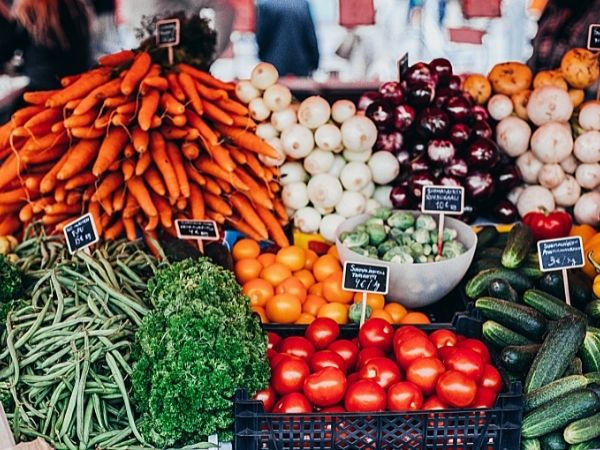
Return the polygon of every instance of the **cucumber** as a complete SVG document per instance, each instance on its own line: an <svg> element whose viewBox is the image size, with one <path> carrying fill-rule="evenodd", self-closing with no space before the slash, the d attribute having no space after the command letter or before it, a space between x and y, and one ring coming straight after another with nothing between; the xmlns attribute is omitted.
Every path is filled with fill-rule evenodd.
<svg viewBox="0 0 600 450"><path fill-rule="evenodd" d="M580 355L582 362L584 372L600 372L600 333L592 331L592 327L589 327L586 333L580 351Z"/></svg>
<svg viewBox="0 0 600 450"><path fill-rule="evenodd" d="M585 376L579 375L571 375L554 381L546 385L532 391L525 396L524 409L527 412L539 407L561 396L573 391L581 389L587 386L590 382Z"/></svg>
<svg viewBox="0 0 600 450"><path fill-rule="evenodd" d="M575 308L569 305L563 300L560 299L549 293L536 289L529 289L523 295L523 302L528 305L534 308L541 313L547 318L553 320L558 320L566 316L575 315L585 319L585 315Z"/></svg>
<svg viewBox="0 0 600 450"><path fill-rule="evenodd" d="M532 265L528 264L522 266L517 269L518 272L532 279L539 279L544 276L545 272L542 272L539 266L540 265Z"/></svg>
<svg viewBox="0 0 600 450"><path fill-rule="evenodd" d="M500 354L500 361L507 370L515 372L524 372L529 368L541 346L538 344L530 344L532 345L508 346L503 349Z"/></svg>
<svg viewBox="0 0 600 450"><path fill-rule="evenodd" d="M527 438L542 436L553 431L561 429L573 421L578 420L596 413L600 408L600 400L596 394L588 389L582 389L564 395L530 412L524 416L521 429L522 437Z"/></svg>
<svg viewBox="0 0 600 450"><path fill-rule="evenodd" d="M491 259L483 259L475 260L472 264L469 270L469 274L476 274L484 270L493 269L500 269L501 267L499 260Z"/></svg>
<svg viewBox="0 0 600 450"><path fill-rule="evenodd" d="M521 450L542 450L541 444L539 440L535 438L530 438L532 439L522 439L521 442Z"/></svg>
<svg viewBox="0 0 600 450"><path fill-rule="evenodd" d="M514 269L522 265L526 259L534 240L533 234L530 228L526 224L518 223L513 226L508 236L508 240L502 255L501 262L503 266L509 269Z"/></svg>
<svg viewBox="0 0 600 450"><path fill-rule="evenodd" d="M488 247L477 251L475 257L478 259L489 259L496 260L499 264L503 253L503 249L498 248L494 247Z"/></svg>
<svg viewBox="0 0 600 450"><path fill-rule="evenodd" d="M573 445L569 446L569 450L596 450L600 449L600 438L596 438L588 441Z"/></svg>
<svg viewBox="0 0 600 450"><path fill-rule="evenodd" d="M489 284L488 289L488 293L491 297L495 297L497 298L515 303L519 301L519 295L511 285L506 280L500 279L495 279Z"/></svg>
<svg viewBox="0 0 600 450"><path fill-rule="evenodd" d="M598 299L597 299L590 302L586 305L585 310L586 314L596 322L600 322L600 300Z"/></svg>
<svg viewBox="0 0 600 450"><path fill-rule="evenodd" d="M564 439L562 430L558 430L551 433L546 434L540 438L541 445L543 450L566 450L569 448L569 444Z"/></svg>
<svg viewBox="0 0 600 450"><path fill-rule="evenodd" d="M534 360L525 380L524 388L524 392L528 393L557 379L562 375L576 354L583 341L586 334L585 322L580 318L576 316L570 316L559 320L556 327L550 329L539 351Z"/></svg>
<svg viewBox="0 0 600 450"><path fill-rule="evenodd" d="M579 270L568 270L569 288L572 306L584 310L586 305L592 298L592 285L586 275ZM561 271L553 271L545 274L538 282L539 289L549 293L562 300L565 301L564 290L564 286Z"/></svg>
<svg viewBox="0 0 600 450"><path fill-rule="evenodd" d="M490 320L483 323L482 332L484 339L491 344L499 348L503 348L510 345L524 345L535 344L530 339L505 327L497 322Z"/></svg>
<svg viewBox="0 0 600 450"><path fill-rule="evenodd" d="M475 301L476 308L482 313L485 318L497 321L502 324L519 333L536 340L541 340L547 328L547 324L546 320L542 314L531 307L491 297L482 297Z"/></svg>
<svg viewBox="0 0 600 450"><path fill-rule="evenodd" d="M600 383L600 372L587 372L589 373L584 373L583 375L588 381L588 383Z"/></svg>
<svg viewBox="0 0 600 450"><path fill-rule="evenodd" d="M510 283L513 288L518 292L522 292L532 287L532 283L529 278L515 271L499 268L491 268L479 272L466 283L465 291L467 296L474 299L479 297L487 290L490 283L496 279L502 279Z"/></svg>
<svg viewBox="0 0 600 450"><path fill-rule="evenodd" d="M499 236L499 233L496 227L492 225L483 226L477 234L477 241L476 250L478 251L481 249L492 246L495 243Z"/></svg>
<svg viewBox="0 0 600 450"><path fill-rule="evenodd" d="M583 418L574 422L571 422L565 429L563 435L567 443L576 444L588 441L600 437L600 412L592 416Z"/></svg>
<svg viewBox="0 0 600 450"><path fill-rule="evenodd" d="M581 375L583 374L583 370L582 361L579 357L575 356L565 371L564 376L575 375Z"/></svg>

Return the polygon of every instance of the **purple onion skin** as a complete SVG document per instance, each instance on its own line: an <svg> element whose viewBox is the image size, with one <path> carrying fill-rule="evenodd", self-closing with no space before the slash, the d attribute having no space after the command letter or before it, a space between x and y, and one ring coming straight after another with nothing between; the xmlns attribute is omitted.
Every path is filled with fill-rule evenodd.
<svg viewBox="0 0 600 450"><path fill-rule="evenodd" d="M416 156L425 153L427 149L427 141L418 139L412 143L411 148L412 154Z"/></svg>
<svg viewBox="0 0 600 450"><path fill-rule="evenodd" d="M466 177L469 171L469 168L465 160L461 158L453 158L449 163L445 165L444 170L444 174L450 176L462 178Z"/></svg>
<svg viewBox="0 0 600 450"><path fill-rule="evenodd" d="M463 123L455 123L450 129L448 135L449 140L454 144L456 148L461 148L468 143L471 136L471 128L467 125Z"/></svg>
<svg viewBox="0 0 600 450"><path fill-rule="evenodd" d="M437 84L438 80L437 74L431 70L429 66L426 63L420 62L415 64L414 64L409 68L404 77L408 84L410 85L422 82Z"/></svg>
<svg viewBox="0 0 600 450"><path fill-rule="evenodd" d="M404 90L399 82L394 81L390 81L382 84L379 89L379 93L381 94L382 98L389 102L393 105L398 105L404 102L405 98Z"/></svg>
<svg viewBox="0 0 600 450"><path fill-rule="evenodd" d="M473 205L468 205L466 203L463 212L463 214L457 217L460 220L467 223L472 223L479 215L479 209Z"/></svg>
<svg viewBox="0 0 600 450"><path fill-rule="evenodd" d="M422 196L422 190L424 186L432 185L436 185L438 182L434 175L428 171L422 171L418 172L414 172L410 175L409 180L409 187L411 195L416 199L420 199Z"/></svg>
<svg viewBox="0 0 600 450"><path fill-rule="evenodd" d="M392 108L390 104L385 100L379 99L380 100L375 100L367 107L365 111L365 115L372 120L379 130L386 130L393 124L394 120L394 113Z"/></svg>
<svg viewBox="0 0 600 450"><path fill-rule="evenodd" d="M516 187L521 183L521 175L520 171L516 165L512 164L507 165L503 166L495 172L495 177L497 188L499 192L507 193Z"/></svg>
<svg viewBox="0 0 600 450"><path fill-rule="evenodd" d="M439 108L444 108L445 105L449 98L453 97L458 95L458 93L452 90L447 87L443 87L441 88L437 88L435 97L433 101L433 105Z"/></svg>
<svg viewBox="0 0 600 450"><path fill-rule="evenodd" d="M516 221L518 217L518 211L516 207L513 203L508 200L504 199L496 203L492 210L494 220L500 223L512 223Z"/></svg>
<svg viewBox="0 0 600 450"><path fill-rule="evenodd" d="M469 167L472 168L482 170L489 170L495 167L500 158L498 149L495 143L489 139L483 138L477 138L468 146L466 155L466 161Z"/></svg>
<svg viewBox="0 0 600 450"><path fill-rule="evenodd" d="M428 65L432 72L436 74L438 79L439 84L444 85L448 84L453 73L452 65L451 65L450 61L444 58L436 58L431 61Z"/></svg>
<svg viewBox="0 0 600 450"><path fill-rule="evenodd" d="M409 151L407 150L401 150L395 153L397 159L399 163L402 168L407 169L410 167L411 155Z"/></svg>
<svg viewBox="0 0 600 450"><path fill-rule="evenodd" d="M411 106L407 104L396 105L393 111L393 116L395 130L402 131L408 130L414 122L416 118L416 113L415 109Z"/></svg>
<svg viewBox="0 0 600 450"><path fill-rule="evenodd" d="M455 91L459 91L461 90L462 82L461 78L457 75L452 75L449 79L447 86L451 89Z"/></svg>
<svg viewBox="0 0 600 450"><path fill-rule="evenodd" d="M489 118L489 114L487 110L484 106L478 105L474 105L471 109L471 116L474 121L487 121Z"/></svg>
<svg viewBox="0 0 600 450"><path fill-rule="evenodd" d="M433 107L429 107L422 111L421 113L417 118L417 131L422 137L429 138L441 137L445 136L450 126L450 121L448 115L441 109Z"/></svg>
<svg viewBox="0 0 600 450"><path fill-rule="evenodd" d="M409 188L405 186L398 185L393 188L390 193L390 199L394 208L403 209L407 209L413 204L413 200L410 195Z"/></svg>
<svg viewBox="0 0 600 450"><path fill-rule="evenodd" d="M421 172L426 172L432 169L430 162L427 158L425 152L413 158L410 162L410 173Z"/></svg>
<svg viewBox="0 0 600 450"><path fill-rule="evenodd" d="M460 96L456 96L450 97L447 100L444 108L447 113L454 122L466 122L469 120L471 112L471 105L464 97Z"/></svg>
<svg viewBox="0 0 600 450"><path fill-rule="evenodd" d="M459 187L462 186L461 182L459 178L452 176L444 175L439 178L440 185L447 186L455 187Z"/></svg>
<svg viewBox="0 0 600 450"><path fill-rule="evenodd" d="M454 157L456 153L455 146L448 140L438 139L434 139L429 142L427 150L427 154L429 158L434 164L441 165L445 165L449 163Z"/></svg>
<svg viewBox="0 0 600 450"><path fill-rule="evenodd" d="M466 193L469 198L476 202L482 202L492 197L495 191L495 187L493 178L490 173L484 172L471 172L464 180L463 185L465 188Z"/></svg>
<svg viewBox="0 0 600 450"><path fill-rule="evenodd" d="M472 132L473 136L477 136L482 138L491 139L493 132L491 126L485 121L475 121L472 126Z"/></svg>
<svg viewBox="0 0 600 450"><path fill-rule="evenodd" d="M391 152L396 153L400 151L403 145L404 139L403 135L398 131L392 131L390 132L379 132L377 138L375 146L375 150L382 150Z"/></svg>
<svg viewBox="0 0 600 450"><path fill-rule="evenodd" d="M377 91L365 91L361 96L358 102L357 108L360 110L366 110L369 105L375 100L380 99L382 98L381 94Z"/></svg>
<svg viewBox="0 0 600 450"><path fill-rule="evenodd" d="M430 105L433 100L435 96L435 84L426 82L417 82L410 85L407 92L408 102L413 106L418 109L422 109Z"/></svg>

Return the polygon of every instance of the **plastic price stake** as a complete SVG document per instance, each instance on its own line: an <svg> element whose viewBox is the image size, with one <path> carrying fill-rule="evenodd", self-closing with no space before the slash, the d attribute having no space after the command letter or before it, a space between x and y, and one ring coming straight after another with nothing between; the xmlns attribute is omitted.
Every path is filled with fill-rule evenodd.
<svg viewBox="0 0 600 450"><path fill-rule="evenodd" d="M366 313L367 293L376 293L384 295L388 293L389 287L389 267L385 265L360 263L356 262L346 261L343 268L343 274L342 289L349 291L362 292L360 328L364 324Z"/></svg>
<svg viewBox="0 0 600 450"><path fill-rule="evenodd" d="M561 270L563 278L565 298L568 305L570 305L570 296L567 269L583 267L585 263L582 240L580 236L569 237L554 239L542 240L537 242L540 268L543 272Z"/></svg>
<svg viewBox="0 0 600 450"><path fill-rule="evenodd" d="M437 255L441 255L443 244L443 240L444 218L445 214L450 214L459 215L463 213L464 207L464 187L436 186L424 186L422 196L421 211L424 213L439 213L438 230Z"/></svg>
<svg viewBox="0 0 600 450"><path fill-rule="evenodd" d="M90 212L71 222L64 227L64 233L70 254L73 254L77 251L83 249L89 252L88 247L98 242L99 238L95 223Z"/></svg>
<svg viewBox="0 0 600 450"><path fill-rule="evenodd" d="M158 47L168 47L168 54L169 64L173 65L173 47L178 45L180 42L180 23L179 19L164 19L156 22L156 43Z"/></svg>

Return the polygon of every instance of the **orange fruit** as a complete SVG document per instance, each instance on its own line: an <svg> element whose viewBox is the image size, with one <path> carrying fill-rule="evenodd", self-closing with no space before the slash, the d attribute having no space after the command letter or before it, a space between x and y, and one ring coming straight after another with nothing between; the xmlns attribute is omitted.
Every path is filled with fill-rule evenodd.
<svg viewBox="0 0 600 450"><path fill-rule="evenodd" d="M321 306L327 304L327 301L322 297L317 295L309 294L303 304L302 307L303 312L316 316Z"/></svg>
<svg viewBox="0 0 600 450"><path fill-rule="evenodd" d="M309 294L313 294L318 296L322 296L323 290L323 284L319 282L312 285L309 289Z"/></svg>
<svg viewBox="0 0 600 450"><path fill-rule="evenodd" d="M370 315L369 319L376 318L380 318L386 320L388 323L393 324L393 319L391 315L383 309L373 309L372 312L371 317Z"/></svg>
<svg viewBox="0 0 600 450"><path fill-rule="evenodd" d="M353 292L342 290L342 272L335 272L327 277L323 282L323 296L327 301L346 304L351 303L354 296Z"/></svg>
<svg viewBox="0 0 600 450"><path fill-rule="evenodd" d="M307 269L301 269L303 270L296 271L293 275L301 281L307 289L311 287L316 281L311 271Z"/></svg>
<svg viewBox="0 0 600 450"><path fill-rule="evenodd" d="M275 295L268 300L265 306L266 315L269 320L277 323L290 324L299 319L302 312L302 305L299 299L294 295L287 293Z"/></svg>
<svg viewBox="0 0 600 450"><path fill-rule="evenodd" d="M257 260L264 266L262 267L267 267L275 263L276 258L275 254L271 253L263 253L257 257Z"/></svg>
<svg viewBox="0 0 600 450"><path fill-rule="evenodd" d="M314 264L313 269L313 273L317 281L322 281L332 274L338 272L342 273L342 268L338 260L334 256L326 254L320 257Z"/></svg>
<svg viewBox="0 0 600 450"><path fill-rule="evenodd" d="M292 276L291 270L286 266L282 264L277 263L273 263L262 270L259 276L264 279L270 283L275 287L288 278Z"/></svg>
<svg viewBox="0 0 600 450"><path fill-rule="evenodd" d="M339 261L339 256L338 252L337 247L336 245L332 245L327 252L328 255L330 255L334 257Z"/></svg>
<svg viewBox="0 0 600 450"><path fill-rule="evenodd" d="M401 319L400 323L405 324L427 324L431 323L429 317L425 314L421 312L410 311Z"/></svg>
<svg viewBox="0 0 600 450"><path fill-rule="evenodd" d="M305 252L305 261L304 268L310 270L312 270L314 264L317 260L318 259L318 255L313 250L307 249Z"/></svg>
<svg viewBox="0 0 600 450"><path fill-rule="evenodd" d="M383 309L385 304L385 297L380 294L371 293L367 293L367 304L373 309ZM353 297L353 302L358 303L362 302L363 294L360 292L356 292Z"/></svg>
<svg viewBox="0 0 600 450"><path fill-rule="evenodd" d="M392 318L394 324L399 324L404 317L408 312L406 308L402 305L394 302L391 302L385 305L384 309Z"/></svg>
<svg viewBox="0 0 600 450"><path fill-rule="evenodd" d="M270 283L265 280L258 278L245 282L242 288L243 293L249 297L251 306L264 306L269 298L270 298L274 295L274 291L273 287Z"/></svg>
<svg viewBox="0 0 600 450"><path fill-rule="evenodd" d="M291 276L276 286L275 293L278 294L288 293L294 295L299 298L302 304L306 300L307 294L307 289L304 285L299 279L294 276Z"/></svg>
<svg viewBox="0 0 600 450"><path fill-rule="evenodd" d="M314 315L303 312L295 323L296 324L298 324L307 325L311 323L315 320L315 316Z"/></svg>
<svg viewBox="0 0 600 450"><path fill-rule="evenodd" d="M253 312L257 314L259 316L261 323L268 323L269 321L266 315L265 309L263 307L259 306L252 306L251 308Z"/></svg>
<svg viewBox="0 0 600 450"><path fill-rule="evenodd" d="M243 284L248 281L259 277L259 275L263 268L262 264L258 260L254 259L241 259L235 263L234 271L237 278L240 283Z"/></svg>
<svg viewBox="0 0 600 450"><path fill-rule="evenodd" d="M293 271L296 271L304 268L306 258L304 249L300 247L292 245L288 247L280 249L276 256L276 262L285 265Z"/></svg>
<svg viewBox="0 0 600 450"><path fill-rule="evenodd" d="M260 253L260 249L259 245L254 239L245 238L237 241L234 245L232 249L232 256L235 261L243 259L256 259Z"/></svg>
<svg viewBox="0 0 600 450"><path fill-rule="evenodd" d="M327 317L332 319L342 326L348 323L348 310L346 306L340 303L328 303L320 307L316 317Z"/></svg>

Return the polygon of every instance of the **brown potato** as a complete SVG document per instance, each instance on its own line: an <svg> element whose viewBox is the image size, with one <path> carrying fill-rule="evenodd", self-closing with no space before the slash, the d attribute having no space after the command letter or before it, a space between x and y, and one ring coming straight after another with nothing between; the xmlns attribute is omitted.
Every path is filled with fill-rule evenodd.
<svg viewBox="0 0 600 450"><path fill-rule="evenodd" d="M576 108L583 103L583 102L585 98L585 91L582 89L569 89L568 92L570 98L573 104L573 107Z"/></svg>
<svg viewBox="0 0 600 450"><path fill-rule="evenodd" d="M575 48L568 51L563 57L561 61L561 70L564 77L571 87L579 89L584 89L593 85L599 79L600 71L597 55L586 49L580 48Z"/></svg>
<svg viewBox="0 0 600 450"><path fill-rule="evenodd" d="M491 83L494 92L504 94L510 96L526 89L530 88L532 80L532 72L525 64L518 62L503 62L495 65L489 73L488 78Z"/></svg>
<svg viewBox="0 0 600 450"><path fill-rule="evenodd" d="M463 90L469 93L477 104L485 104L491 95L492 88L490 83L486 77L480 74L469 74L466 78L463 84Z"/></svg>
<svg viewBox="0 0 600 450"><path fill-rule="evenodd" d="M527 105L529 98L531 95L532 91L528 89L519 92L511 96L511 99L513 103L515 114L520 118L524 120L528 120Z"/></svg>
<svg viewBox="0 0 600 450"><path fill-rule="evenodd" d="M567 91L569 87L562 74L560 70L545 70L547 71L542 71L536 74L533 81L533 85L534 89L544 86L549 86L547 85L558 87L566 91Z"/></svg>

